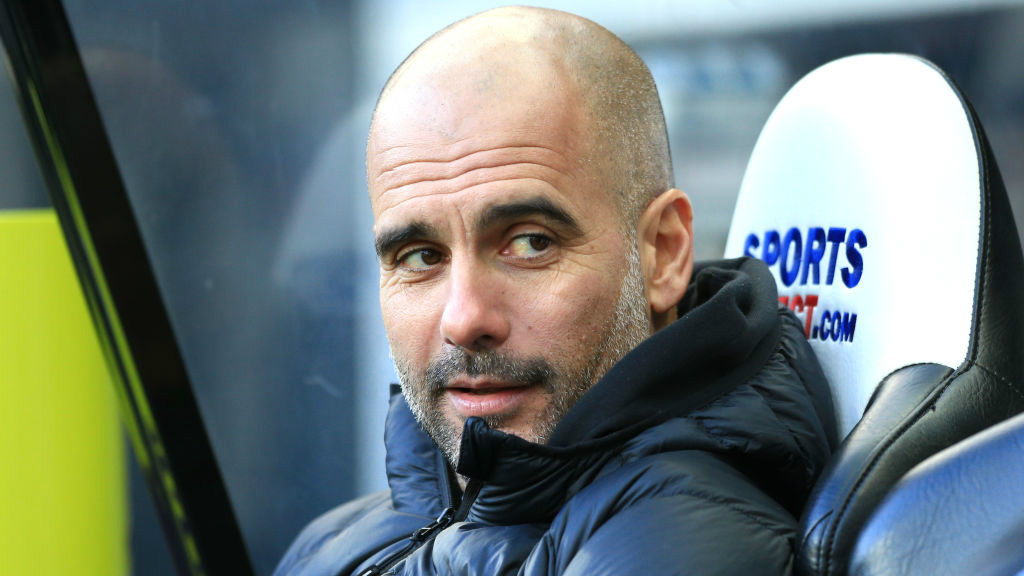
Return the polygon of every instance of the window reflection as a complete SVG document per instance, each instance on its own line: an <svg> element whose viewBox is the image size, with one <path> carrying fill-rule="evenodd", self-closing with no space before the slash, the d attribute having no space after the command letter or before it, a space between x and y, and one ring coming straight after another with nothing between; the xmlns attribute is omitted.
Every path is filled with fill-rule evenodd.
<svg viewBox="0 0 1024 576"><path fill-rule="evenodd" d="M3 184L0 188L0 212L49 208L51 204L32 149L16 100L12 84L5 79L0 82L0 172L3 176ZM130 443L126 437L124 442L129 475L126 485L129 492L127 500L131 516L129 527L131 534L130 548L134 573L150 576L170 576L175 573L151 498L146 489L141 470L132 452ZM7 57L0 45L0 57ZM0 374L0 378L8 378L9 374ZM41 455L45 460L49 455ZM45 410L45 406L38 407Z"/></svg>
<svg viewBox="0 0 1024 576"><path fill-rule="evenodd" d="M346 193L335 179L328 204L315 207L331 218L297 227L290 224L302 208L310 168L334 123L345 116L349 100L349 41L347 7L295 8L285 1L254 11L243 5L211 7L206 4L108 2L101 8L68 3L68 14L179 343L246 542L258 572L267 573L299 526L332 502L350 498L357 490L353 473L360 443L355 407L358 345L361 341L359 310L377 310L375 302L358 303L354 281L372 278L373 269L360 273L354 248L357 195ZM375 386L377 404L383 407L387 387Z"/></svg>
<svg viewBox="0 0 1024 576"><path fill-rule="evenodd" d="M3 184L0 188L0 210L36 208L44 208L50 205L42 179L34 158L31 144L20 113L11 82L6 77L0 84L0 172L3 176ZM6 61L6 53L0 45L0 58Z"/></svg>

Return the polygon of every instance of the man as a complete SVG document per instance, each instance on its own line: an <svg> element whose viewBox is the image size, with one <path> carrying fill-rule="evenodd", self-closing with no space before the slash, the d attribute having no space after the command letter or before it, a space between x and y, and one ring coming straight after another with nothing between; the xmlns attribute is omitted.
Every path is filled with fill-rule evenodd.
<svg viewBox="0 0 1024 576"><path fill-rule="evenodd" d="M828 388L795 318L778 306L774 282L764 265L750 259L693 267L691 205L673 183L665 124L652 76L636 54L610 32L578 16L532 8L503 8L460 21L428 39L397 69L381 93L370 130L366 165L381 273L381 307L402 389L393 395L387 429L389 491L347 503L315 521L298 537L278 568L278 574L782 574L790 571L797 545L796 517L835 440Z"/></svg>

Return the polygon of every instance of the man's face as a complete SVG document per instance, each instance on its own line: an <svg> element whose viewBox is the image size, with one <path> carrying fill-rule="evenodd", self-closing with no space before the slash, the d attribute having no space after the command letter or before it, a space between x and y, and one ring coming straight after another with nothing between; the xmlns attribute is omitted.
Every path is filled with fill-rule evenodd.
<svg viewBox="0 0 1024 576"><path fill-rule="evenodd" d="M635 241L623 225L612 193L597 177L585 150L586 125L571 92L545 78L532 87L530 78L500 85L475 83L441 89L422 85L393 94L380 107L368 150L368 174L381 272L380 292L383 317L404 394L417 419L453 462L456 458L464 420L480 416L492 427L534 442L544 442L564 413L623 355L651 332Z"/></svg>

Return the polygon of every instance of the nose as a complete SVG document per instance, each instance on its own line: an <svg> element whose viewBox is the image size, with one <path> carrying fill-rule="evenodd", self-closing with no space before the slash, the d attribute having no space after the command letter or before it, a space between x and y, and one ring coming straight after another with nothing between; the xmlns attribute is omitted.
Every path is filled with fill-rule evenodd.
<svg viewBox="0 0 1024 576"><path fill-rule="evenodd" d="M501 290L493 277L479 267L453 264L450 273L448 294L440 325L441 335L446 343L474 352L495 348L507 339L510 331L510 323L504 308Z"/></svg>

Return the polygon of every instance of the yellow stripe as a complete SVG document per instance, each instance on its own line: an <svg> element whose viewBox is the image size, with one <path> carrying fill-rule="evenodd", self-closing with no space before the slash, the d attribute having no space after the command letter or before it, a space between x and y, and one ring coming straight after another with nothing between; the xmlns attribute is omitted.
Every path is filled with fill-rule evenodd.
<svg viewBox="0 0 1024 576"><path fill-rule="evenodd" d="M55 575L59 574L124 575L129 573L127 487L123 437L106 366L54 214L50 210L0 212L0 463L0 574Z"/></svg>
<svg viewBox="0 0 1024 576"><path fill-rule="evenodd" d="M49 125L33 82L28 81L28 92L61 186L98 295L84 289L107 362L118 388L130 390L141 426L139 431L131 410L125 414L142 467L155 469L162 484L173 514L178 534L184 545L191 572L197 576L205 573L191 532L187 527L186 516L171 473L162 463L164 451L163 445L128 345L80 205L75 186L61 148ZM137 450L142 444L140 433L144 433L149 445L155 452L156 462L150 461L145 450ZM124 370L123 375L117 368L118 357ZM105 316L107 320L106 326L102 321ZM128 408L123 400L122 407ZM99 302L93 300L98 296Z"/></svg>

